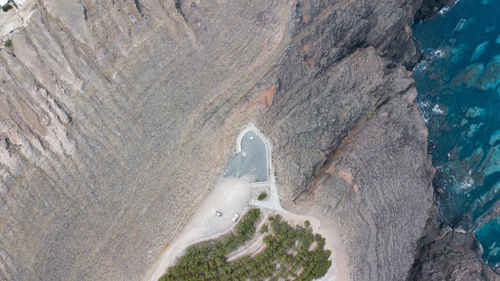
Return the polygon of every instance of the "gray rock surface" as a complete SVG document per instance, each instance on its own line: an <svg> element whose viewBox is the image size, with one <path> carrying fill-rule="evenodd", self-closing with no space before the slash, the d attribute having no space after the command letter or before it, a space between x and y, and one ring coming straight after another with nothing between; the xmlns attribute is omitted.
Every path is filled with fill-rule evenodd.
<svg viewBox="0 0 500 281"><path fill-rule="evenodd" d="M421 280L432 281L443 280L462 281L475 280L496 281L500 280L500 276L496 273L481 260L482 251L482 247L468 230L471 226L471 221L470 217L465 217L453 228L443 223L441 224L437 218L437 210L434 215L433 223L429 224L426 230L427 235L424 236L420 242L420 251L416 258L414 266L410 272L408 280L413 281Z"/></svg>
<svg viewBox="0 0 500 281"><path fill-rule="evenodd" d="M404 280L413 262L413 255L432 206L432 169L422 163L429 163L426 152L426 131L413 103L416 93L414 88L386 91L392 93L390 98L364 117L363 122L350 132L338 149L330 158L327 165L308 193L298 198L297 203L313 213L319 213L328 218L340 236L340 242L346 249L346 257L349 261L349 274L352 280ZM396 75L384 83L388 85L403 78Z"/></svg>
<svg viewBox="0 0 500 281"><path fill-rule="evenodd" d="M431 175L426 150L426 133L413 101L416 94L411 77L404 67L414 64L419 56L409 27L422 1L387 0L379 1L352 0L342 1L303 0L292 1L248 0L216 1L181 0L171 1L145 1L40 0L27 2L22 8L23 24L1 40L11 39L14 45L0 50L0 280L138 280L199 205L233 154L234 141L240 129L249 122L255 123L274 143L273 157L283 204L288 209L324 215L339 232L348 253L349 272L352 280L403 280L409 270L432 203Z"/></svg>
<svg viewBox="0 0 500 281"><path fill-rule="evenodd" d="M285 191L285 196L295 197L309 186L312 179L347 134L365 115L374 110L374 107L388 99L391 91L399 92L408 87L413 81L396 82L386 86L384 79L390 80L397 63L392 60L382 61L381 57L391 58L395 57L402 58L403 64L410 64L419 56L411 38L411 30L408 25L412 23L413 18L418 2L379 1L375 2L350 1L346 3L338 3L327 9L315 11L326 4L299 6L299 12L303 22L309 20L293 38L292 42L281 59L275 74L271 74L278 85L272 105L263 122L266 133L271 136L276 148L275 156L277 177ZM366 50L350 56L357 49ZM288 194L288 189L293 189L292 195Z"/></svg>

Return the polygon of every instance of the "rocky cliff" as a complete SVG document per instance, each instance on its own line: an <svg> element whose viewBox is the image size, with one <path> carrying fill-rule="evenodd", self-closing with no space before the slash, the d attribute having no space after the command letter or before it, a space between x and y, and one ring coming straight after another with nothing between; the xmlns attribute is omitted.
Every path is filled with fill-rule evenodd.
<svg viewBox="0 0 500 281"><path fill-rule="evenodd" d="M416 93L410 73L404 68L418 61L419 53L412 39L410 25L423 1L390 0L376 1L354 0L337 1L315 0L278 1L262 0L205 1L191 0L146 1L31 0L9 13L17 13L19 23L1 39L13 42L0 50L0 276L2 280L139 280L146 269L179 230L202 200L231 156L234 140L241 127L250 122L255 123L274 143L273 157L283 204L288 209L323 216L338 233L346 253L344 262L351 280L402 280L407 276L432 206L431 170L426 148L426 130L413 102Z"/></svg>
<svg viewBox="0 0 500 281"><path fill-rule="evenodd" d="M453 228L441 221L438 216L436 210L431 217L431 222L427 227L424 235L419 243L420 250L417 255L414 266L409 273L408 280L414 281L419 280L449 280L460 281L475 280L496 281L500 280L500 275L496 273L481 260L482 250L481 244L475 240L469 231L472 225L472 219L467 216L462 217Z"/></svg>

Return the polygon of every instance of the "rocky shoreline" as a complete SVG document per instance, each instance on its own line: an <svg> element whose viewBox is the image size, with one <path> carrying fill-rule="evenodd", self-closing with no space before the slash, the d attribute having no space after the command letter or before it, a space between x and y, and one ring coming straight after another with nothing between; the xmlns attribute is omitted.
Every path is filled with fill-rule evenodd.
<svg viewBox="0 0 500 281"><path fill-rule="evenodd" d="M440 221L437 209L430 219L431 222L427 228L426 233L419 243L420 250L417 255L414 265L409 274L408 279L412 281L417 280L482 280L491 281L500 280L500 275L492 270L481 258L483 250L479 242L474 239L473 235L468 231L472 223L470 217L463 217L453 228L445 223Z"/></svg>
<svg viewBox="0 0 500 281"><path fill-rule="evenodd" d="M486 264L482 258L483 250L480 244L474 237L474 233L471 232L472 226L472 219L468 216L463 216L453 225L444 222L440 217L437 205L436 205L430 215L428 223L423 235L419 242L415 262L408 275L408 280L414 281L419 280L484 280L488 281L493 280L500 280L500 273L498 268L491 268ZM431 0L423 2L422 6L415 16L416 20L430 20L444 7L451 7L455 2L455 0ZM434 201L436 204L439 196L439 190L435 190Z"/></svg>

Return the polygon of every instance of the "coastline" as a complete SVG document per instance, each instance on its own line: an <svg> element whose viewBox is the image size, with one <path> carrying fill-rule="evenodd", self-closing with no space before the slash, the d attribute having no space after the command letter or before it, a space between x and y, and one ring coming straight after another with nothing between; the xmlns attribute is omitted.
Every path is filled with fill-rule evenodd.
<svg viewBox="0 0 500 281"><path fill-rule="evenodd" d="M434 194L433 199L434 205L434 209L430 214L426 227L417 247L418 251L415 257L415 262L408 275L408 280L439 280L445 276L454 276L452 280L500 280L500 268L491 268L482 257L483 251L481 244L476 239L474 233L470 231L473 223L470 215L462 215L455 221L451 223L444 220L439 207L438 197L442 189L438 186L433 186ZM423 21L430 21L437 15L446 17L446 12L454 6L458 1L453 0L451 1L435 1L438 3L445 4L445 6L438 5L434 8L426 8L424 13L417 13L417 19Z"/></svg>

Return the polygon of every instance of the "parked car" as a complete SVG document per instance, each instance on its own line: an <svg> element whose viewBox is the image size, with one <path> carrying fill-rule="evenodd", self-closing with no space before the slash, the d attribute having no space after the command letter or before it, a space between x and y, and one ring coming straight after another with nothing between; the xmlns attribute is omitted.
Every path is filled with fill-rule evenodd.
<svg viewBox="0 0 500 281"><path fill-rule="evenodd" d="M237 221L240 215L238 214L240 213L235 213L233 217L232 221L235 222Z"/></svg>
<svg viewBox="0 0 500 281"><path fill-rule="evenodd" d="M215 215L221 217L222 216L222 212L221 212L217 210L216 209Z"/></svg>

